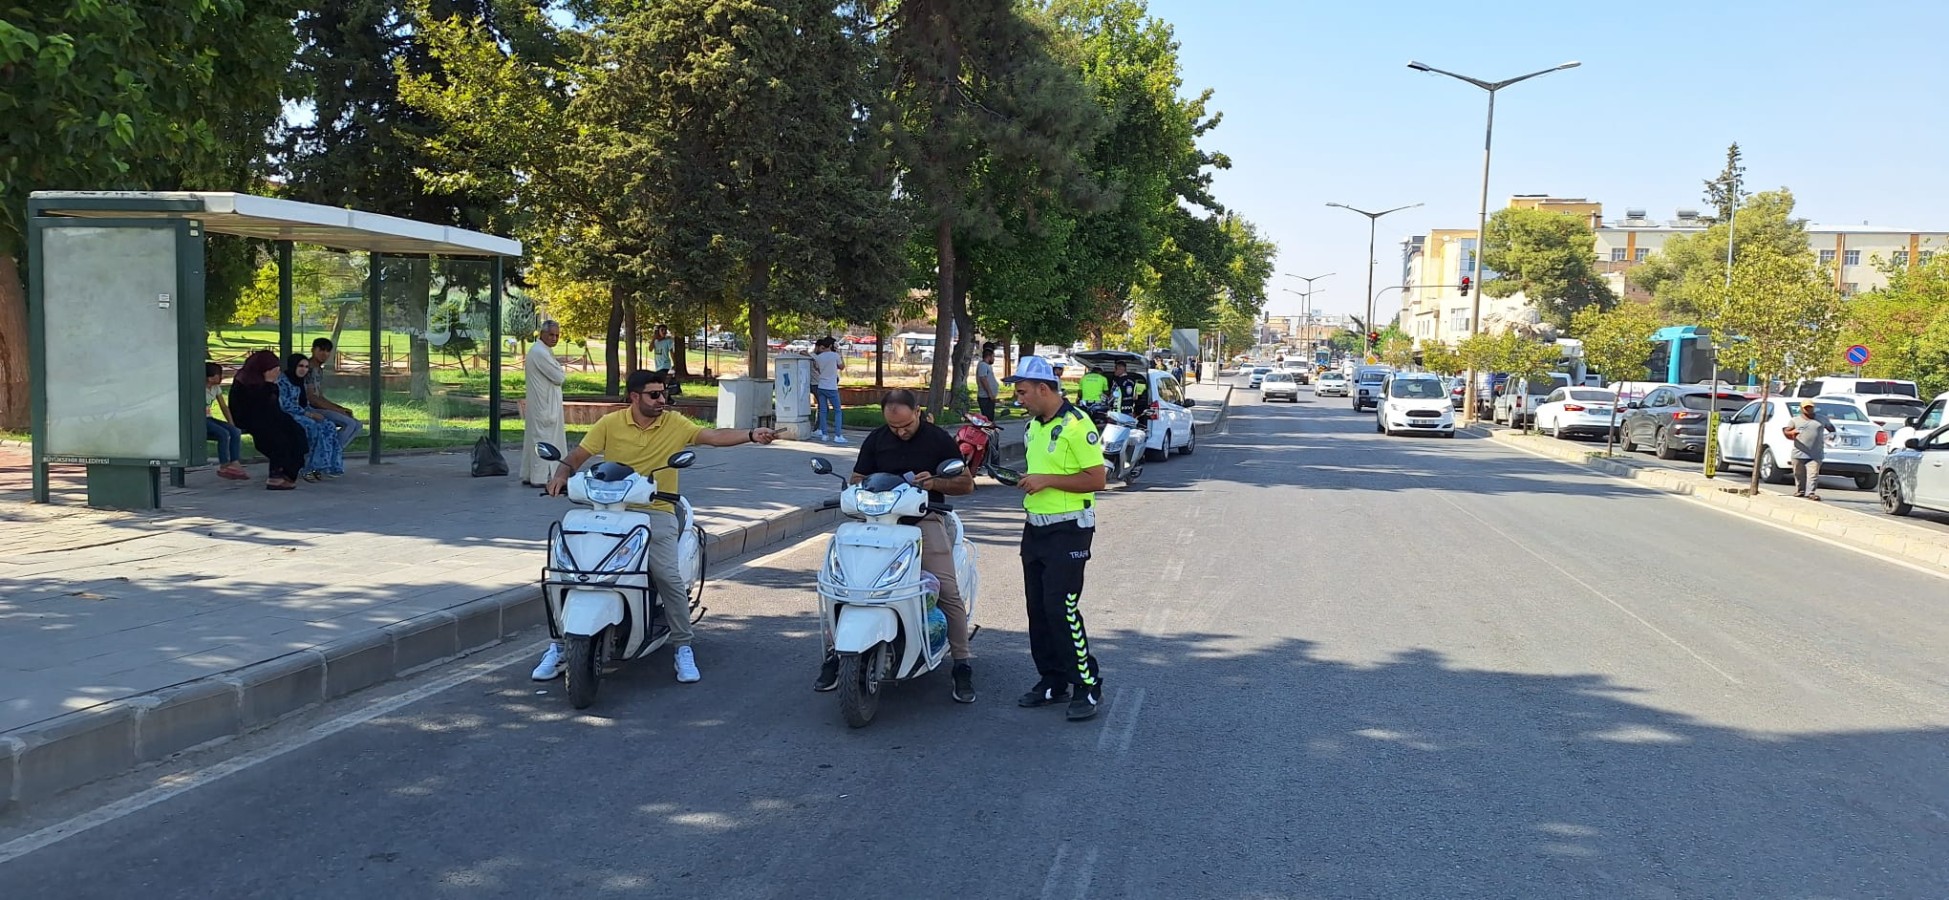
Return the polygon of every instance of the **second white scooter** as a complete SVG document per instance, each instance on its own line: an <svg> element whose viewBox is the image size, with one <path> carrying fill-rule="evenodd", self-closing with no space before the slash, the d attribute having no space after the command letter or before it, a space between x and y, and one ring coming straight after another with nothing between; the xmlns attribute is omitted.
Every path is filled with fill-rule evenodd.
<svg viewBox="0 0 1949 900"><path fill-rule="evenodd" d="M920 677L949 662L946 613L938 607L939 582L921 568L922 530L917 526L899 524L901 520L933 513L941 516L953 548L954 568L962 599L972 620L978 588L975 551L951 505L928 503L928 492L896 474L880 473L843 488L841 496L825 505L860 521L841 524L833 536L817 583L821 620L839 658L838 696L844 721L855 729L871 723L886 685ZM958 459L942 462L933 475L951 479L966 471L966 463ZM817 457L811 462L814 473L838 477L827 460Z"/></svg>

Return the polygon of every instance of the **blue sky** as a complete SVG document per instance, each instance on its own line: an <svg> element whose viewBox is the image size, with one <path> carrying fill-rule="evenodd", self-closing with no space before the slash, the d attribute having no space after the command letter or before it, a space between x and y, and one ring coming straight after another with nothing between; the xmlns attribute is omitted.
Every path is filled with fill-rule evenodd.
<svg viewBox="0 0 1949 900"><path fill-rule="evenodd" d="M1225 121L1204 143L1233 157L1234 169L1217 174L1216 195L1279 244L1278 272L1336 275L1317 282L1316 308L1353 312L1363 305L1367 219L1323 204L1334 201L1373 210L1424 202L1380 221L1375 289L1398 282L1400 238L1435 227L1473 228L1478 202L1486 93L1459 81L1407 69L1408 60L1496 81L1577 59L1583 67L1524 82L1498 94L1490 212L1516 193L1543 193L1601 201L1608 220L1635 206L1665 220L1679 207L1702 208L1701 181L1719 172L1727 143L1738 140L1744 152L1750 189L1793 188L1801 215L1817 222L1949 229L1949 58L1941 43L1949 8L1938 2L1873 0L1838 3L1726 0L1594 4L1521 0L1480 3L1323 3L1316 0L1150 0L1151 13L1176 28L1187 94L1209 87ZM1298 313L1300 298L1276 289L1303 284L1281 276L1268 307L1275 314Z"/></svg>

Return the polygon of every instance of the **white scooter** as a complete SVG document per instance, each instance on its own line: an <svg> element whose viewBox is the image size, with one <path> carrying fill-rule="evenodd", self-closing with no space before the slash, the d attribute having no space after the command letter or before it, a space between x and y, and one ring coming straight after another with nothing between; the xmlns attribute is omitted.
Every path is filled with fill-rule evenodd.
<svg viewBox="0 0 1949 900"><path fill-rule="evenodd" d="M1097 401L1083 406L1099 430L1100 442L1105 458L1107 479L1127 485L1136 481L1143 472L1147 441L1147 432L1137 418L1115 409L1109 401Z"/></svg>
<svg viewBox="0 0 1949 900"><path fill-rule="evenodd" d="M619 463L606 461L569 477L566 490L571 501L594 508L569 510L558 524L551 525L542 583L551 636L562 642L566 661L565 686L572 707L583 710L593 703L601 677L622 662L644 658L666 644L670 630L664 616L672 614L671 603L658 596L649 568L651 517L637 508L662 499L675 505L679 524L678 563L691 586L691 594L674 614L699 617L705 560L704 535L687 500L679 495L657 492L655 480ZM670 456L664 468L683 469L694 463L695 453L686 450ZM536 453L545 460L560 462L563 453L551 444L540 443Z"/></svg>
<svg viewBox="0 0 1949 900"><path fill-rule="evenodd" d="M948 627L945 612L937 607L939 581L921 569L921 528L898 523L901 518L939 513L953 544L954 567L961 595L972 619L979 585L975 551L951 505L928 503L928 493L899 474L881 473L844 488L839 498L824 504L860 521L841 524L831 540L817 583L822 627L830 634L839 660L838 696L844 721L855 729L869 724L877 711L882 690L891 683L918 678L948 662ZM944 461L934 475L952 479L967 470L964 460ZM838 477L826 459L812 459L814 473Z"/></svg>

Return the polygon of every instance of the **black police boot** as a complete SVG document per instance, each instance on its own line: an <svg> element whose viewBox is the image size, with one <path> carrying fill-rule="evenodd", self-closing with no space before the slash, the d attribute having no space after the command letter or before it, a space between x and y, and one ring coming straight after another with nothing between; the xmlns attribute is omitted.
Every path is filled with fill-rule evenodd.
<svg viewBox="0 0 1949 900"><path fill-rule="evenodd" d="M1101 704L1102 689L1100 680L1096 685L1078 688L1067 709L1066 718L1070 721L1082 721L1090 719L1097 715Z"/></svg>
<svg viewBox="0 0 1949 900"><path fill-rule="evenodd" d="M1018 705L1025 708L1033 708L1053 705L1067 701L1069 697L1069 685L1065 682L1044 679L1028 692L1018 699Z"/></svg>

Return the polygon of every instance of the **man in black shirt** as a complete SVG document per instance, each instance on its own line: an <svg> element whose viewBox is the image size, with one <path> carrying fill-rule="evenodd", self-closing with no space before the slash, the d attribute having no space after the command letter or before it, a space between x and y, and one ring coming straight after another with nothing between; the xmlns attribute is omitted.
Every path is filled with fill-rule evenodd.
<svg viewBox="0 0 1949 900"><path fill-rule="evenodd" d="M1125 362L1120 360L1114 363L1113 373L1110 378L1110 388L1116 399L1116 408L1120 411L1133 416L1142 417L1147 406L1148 377L1130 374Z"/></svg>
<svg viewBox="0 0 1949 900"><path fill-rule="evenodd" d="M959 444L946 431L921 419L917 395L911 390L894 389L883 396L882 411L886 424L870 433L860 444L852 479L856 484L875 474L888 473L906 476L917 486L928 489L930 503L944 503L944 495L966 495L975 489L972 471L947 480L931 474L941 463L961 458ZM938 513L929 513L915 520L902 522L918 526L922 532L922 568L939 580L938 605L947 618L949 647L953 660L953 698L960 703L973 703L976 698L972 678L968 612L960 593L953 560L953 549L945 523ZM828 691L837 687L839 658L831 652L828 634L827 650L815 690Z"/></svg>

